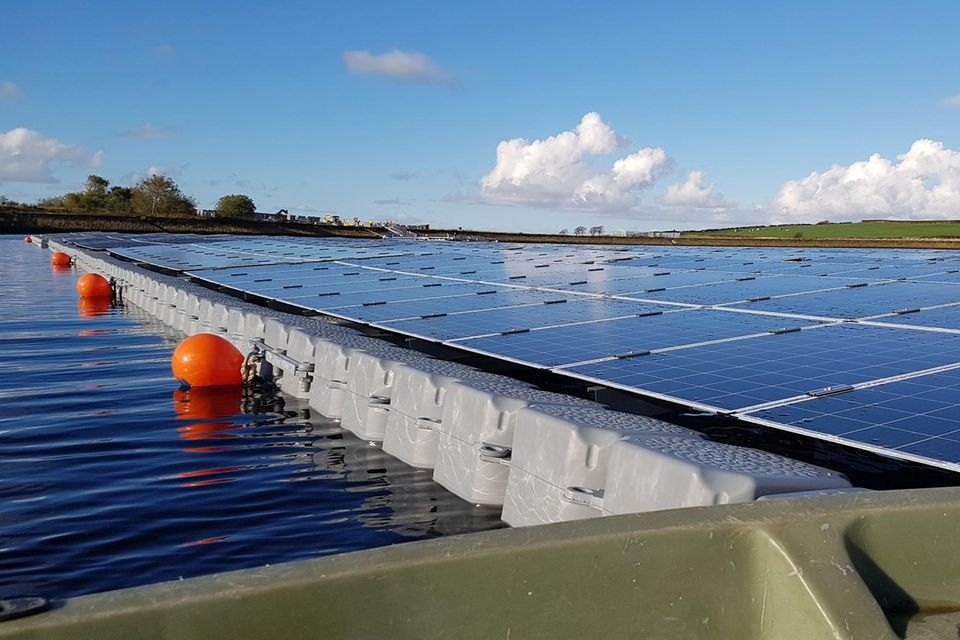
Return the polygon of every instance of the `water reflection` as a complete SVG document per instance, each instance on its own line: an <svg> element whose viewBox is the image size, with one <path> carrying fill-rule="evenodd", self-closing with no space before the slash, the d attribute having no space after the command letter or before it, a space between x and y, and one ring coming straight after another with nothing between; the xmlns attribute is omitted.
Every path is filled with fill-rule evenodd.
<svg viewBox="0 0 960 640"><path fill-rule="evenodd" d="M268 387L246 393L237 387L204 388L179 389L173 393L175 419L187 423L177 427L179 437L194 444L207 440L216 441L214 446L192 446L182 450L188 453L207 454L251 447L250 438L304 439L296 444L305 451L277 455L261 465L203 467L177 473L182 487L192 488L236 481L238 475L250 470L293 465L300 468L289 481L324 483L343 497L350 505L346 516L371 529L391 532L405 538L415 538L454 534L500 527L498 510L476 507L461 500L433 481L431 472L410 467L380 449L342 430L337 423L275 393ZM260 443L255 446L291 446L294 442Z"/></svg>
<svg viewBox="0 0 960 640"><path fill-rule="evenodd" d="M77 305L78 315L82 318L96 318L105 316L109 314L111 310L111 304L109 298L78 298Z"/></svg>
<svg viewBox="0 0 960 640"><path fill-rule="evenodd" d="M75 270L48 271L49 254L28 246L3 252L11 258L0 265L0 272L9 283L0 310L0 388L0 498L0 599L32 592L59 598L382 546L422 536L499 527L497 515L462 502L430 483L429 474L406 468L340 430L338 425L266 389L243 394L227 390L177 392L170 368L171 351L184 336L133 305L110 306L106 301L76 301Z"/></svg>

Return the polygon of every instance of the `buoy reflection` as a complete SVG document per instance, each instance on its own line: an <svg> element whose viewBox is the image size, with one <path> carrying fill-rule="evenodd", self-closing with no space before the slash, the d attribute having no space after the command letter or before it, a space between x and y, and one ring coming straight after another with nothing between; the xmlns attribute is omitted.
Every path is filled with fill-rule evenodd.
<svg viewBox="0 0 960 640"><path fill-rule="evenodd" d="M205 388L177 389L172 394L176 419L191 422L184 426L176 427L180 437L186 440L204 440L220 438L236 438L236 434L228 433L239 426L229 419L241 412L242 389L238 387L207 387ZM240 470L238 466L227 466L179 472L177 476L185 480L180 486L187 488L208 486L232 482L236 479L228 475ZM215 447L202 447L200 448L189 448L184 451L196 453L217 451L222 449ZM208 479L204 476L217 476Z"/></svg>
<svg viewBox="0 0 960 640"><path fill-rule="evenodd" d="M194 422L177 428L182 439L190 440L221 438L231 438L236 436L226 431L237 427L232 421L222 419L234 417L241 412L242 388L225 386L182 389L178 389L173 392L174 408L177 420Z"/></svg>
<svg viewBox="0 0 960 640"><path fill-rule="evenodd" d="M110 311L110 298L79 298L77 304L78 313L81 318L93 318L102 317L108 315Z"/></svg>

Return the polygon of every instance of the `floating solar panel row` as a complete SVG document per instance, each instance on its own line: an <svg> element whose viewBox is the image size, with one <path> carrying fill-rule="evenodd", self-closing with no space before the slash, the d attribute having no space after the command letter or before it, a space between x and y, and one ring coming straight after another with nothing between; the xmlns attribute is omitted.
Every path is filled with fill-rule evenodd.
<svg viewBox="0 0 960 640"><path fill-rule="evenodd" d="M946 251L674 247L514 246L497 243L436 243L268 238L219 238L214 241L164 247L121 247L118 251L259 296L508 359L690 405L743 414L753 421L816 433L864 447L876 447L953 464L960 428L956 381L944 372L891 382L901 376L960 363L960 255Z"/></svg>

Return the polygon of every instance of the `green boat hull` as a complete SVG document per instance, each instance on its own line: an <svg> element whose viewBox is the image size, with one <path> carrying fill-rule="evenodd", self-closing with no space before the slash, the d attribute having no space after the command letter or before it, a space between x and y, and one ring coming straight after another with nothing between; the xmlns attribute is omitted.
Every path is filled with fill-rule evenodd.
<svg viewBox="0 0 960 640"><path fill-rule="evenodd" d="M3 640L160 639L243 640L257 638L307 639L360 638L755 638L774 639L821 638L864 639L957 637L960 620L960 489L930 489L803 498L632 515L465 535L86 596L54 604L54 610L0 624Z"/></svg>

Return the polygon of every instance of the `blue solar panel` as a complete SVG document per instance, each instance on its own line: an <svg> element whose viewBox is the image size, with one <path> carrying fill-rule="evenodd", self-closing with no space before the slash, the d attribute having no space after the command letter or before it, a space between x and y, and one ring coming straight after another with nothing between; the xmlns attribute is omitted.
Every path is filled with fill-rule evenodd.
<svg viewBox="0 0 960 640"><path fill-rule="evenodd" d="M447 340L500 332L576 322L592 321L664 310L660 305L605 299L555 299L528 306L492 309L383 324L384 328L437 340Z"/></svg>
<svg viewBox="0 0 960 640"><path fill-rule="evenodd" d="M960 302L960 287L948 284L924 283L904 281L856 287L847 287L837 290L797 295L739 304L738 307L756 310L846 319L860 318L902 310L908 306L917 307Z"/></svg>
<svg viewBox="0 0 960 640"><path fill-rule="evenodd" d="M497 289L489 287L480 291L453 296L437 297L406 301L397 301L365 306L329 306L327 310L338 315L370 323L376 323L405 318L414 318L426 315L433 315L532 303L549 299L549 295L542 293L508 289ZM429 287L426 291L437 291Z"/></svg>
<svg viewBox="0 0 960 640"><path fill-rule="evenodd" d="M783 319L768 316L705 310L685 310L656 315L578 325L463 341L461 345L483 352L539 365L553 367L600 358L628 354L681 345L764 332L784 327ZM808 326L808 322L790 320L791 326Z"/></svg>
<svg viewBox="0 0 960 640"><path fill-rule="evenodd" d="M728 410L735 410L758 404L785 399L826 388L861 383L945 365L960 361L960 334L910 331L846 323L787 333L770 335L733 342L719 343L624 360L607 361L580 366L570 371L595 379L648 390L680 399Z"/></svg>
<svg viewBox="0 0 960 640"><path fill-rule="evenodd" d="M822 434L858 445L864 445L948 463L960 464L960 414L955 403L960 396L960 370L954 370L861 389L833 397L817 398L752 413L745 417L787 425L816 435Z"/></svg>
<svg viewBox="0 0 960 640"><path fill-rule="evenodd" d="M892 316L877 318L877 322L889 323L922 327L933 327L960 330L960 304L955 306L939 307L924 309L909 309L902 313Z"/></svg>
<svg viewBox="0 0 960 640"><path fill-rule="evenodd" d="M378 290L351 292L340 292L334 288L313 296L296 297L295 303L305 308L320 310L368 305L379 305L391 302L444 298L476 294L490 289L482 285L458 283L432 283L418 287L385 288Z"/></svg>
<svg viewBox="0 0 960 640"><path fill-rule="evenodd" d="M645 294L650 299L705 305L712 305L745 301L758 298L842 287L855 281L840 278L803 276L773 276L759 277L741 276L739 280L705 285L679 288Z"/></svg>

